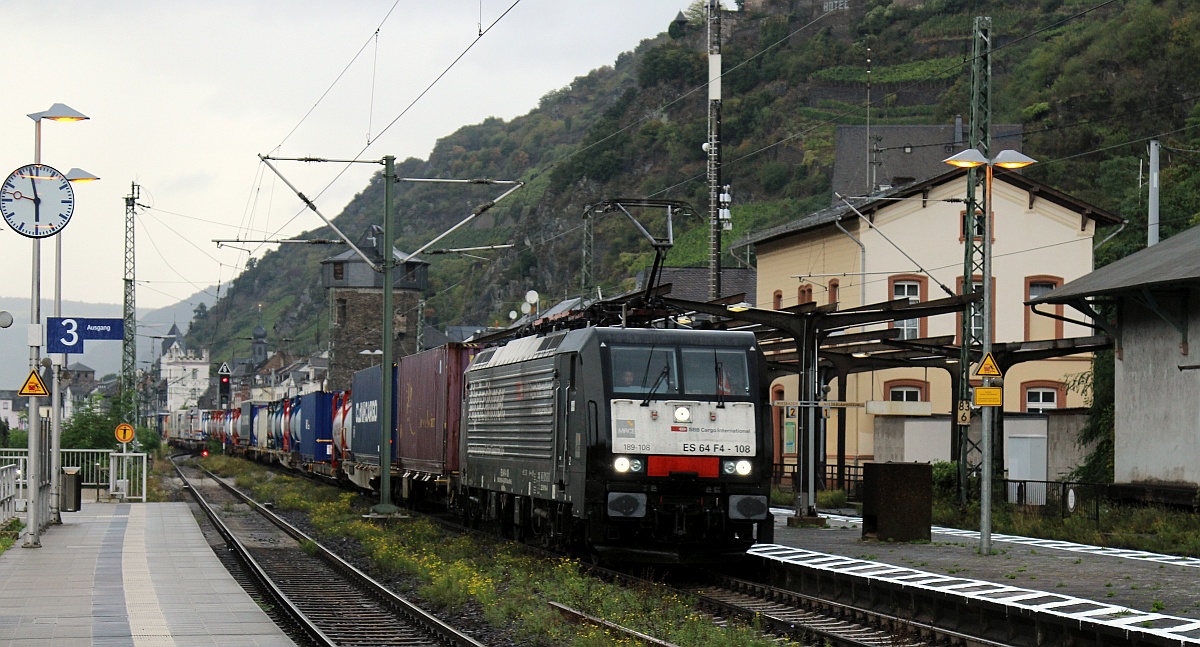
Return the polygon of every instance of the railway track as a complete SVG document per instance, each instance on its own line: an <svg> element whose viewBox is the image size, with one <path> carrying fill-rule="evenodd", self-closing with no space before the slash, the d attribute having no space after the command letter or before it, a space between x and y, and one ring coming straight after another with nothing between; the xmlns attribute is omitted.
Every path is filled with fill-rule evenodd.
<svg viewBox="0 0 1200 647"><path fill-rule="evenodd" d="M736 616L755 620L767 631L809 644L836 645L842 646L913 647L938 645L982 647L1004 647L999 643L974 637L902 618L887 615L724 575L713 574L711 583L686 586L680 588L699 600L701 606L719 616Z"/></svg>
<svg viewBox="0 0 1200 647"><path fill-rule="evenodd" d="M484 647L480 643L396 595L285 521L246 497L219 478L202 474L198 468L176 464L178 473L238 559L270 598L268 603L295 625L306 639L316 645L340 646L373 645L460 647Z"/></svg>

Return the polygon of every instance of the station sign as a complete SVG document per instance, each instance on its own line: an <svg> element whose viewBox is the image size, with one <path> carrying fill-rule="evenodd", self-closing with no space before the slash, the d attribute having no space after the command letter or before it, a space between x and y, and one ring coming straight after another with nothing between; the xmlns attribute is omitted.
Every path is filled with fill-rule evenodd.
<svg viewBox="0 0 1200 647"><path fill-rule="evenodd" d="M120 318L89 318L67 317L51 317L47 319L46 336L46 344L47 354L83 354L85 340L124 340L124 320Z"/></svg>

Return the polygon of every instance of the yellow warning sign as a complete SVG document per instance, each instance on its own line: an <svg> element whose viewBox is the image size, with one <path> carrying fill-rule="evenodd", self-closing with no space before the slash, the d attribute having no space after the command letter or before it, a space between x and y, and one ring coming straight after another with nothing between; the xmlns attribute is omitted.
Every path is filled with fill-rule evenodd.
<svg viewBox="0 0 1200 647"><path fill-rule="evenodd" d="M986 387L980 386L973 389L973 399L975 406L1003 406L1003 391L1002 387Z"/></svg>
<svg viewBox="0 0 1200 647"><path fill-rule="evenodd" d="M127 443L133 440L135 433L134 427L126 423L121 423L115 429L115 435L117 440L122 443Z"/></svg>
<svg viewBox="0 0 1200 647"><path fill-rule="evenodd" d="M19 396L38 397L49 396L49 391L35 369L31 372L18 393Z"/></svg>
<svg viewBox="0 0 1200 647"><path fill-rule="evenodd" d="M975 373L976 376L983 377L1002 377L1002 373L993 355L989 352L984 357Z"/></svg>

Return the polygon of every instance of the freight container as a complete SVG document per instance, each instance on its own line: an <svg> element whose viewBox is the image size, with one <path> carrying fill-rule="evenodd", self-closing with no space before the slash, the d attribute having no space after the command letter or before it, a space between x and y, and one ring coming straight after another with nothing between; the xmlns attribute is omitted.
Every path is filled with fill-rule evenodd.
<svg viewBox="0 0 1200 647"><path fill-rule="evenodd" d="M396 452L399 457L398 467L406 477L421 480L445 476L459 470L459 424L461 413L463 376L477 348L454 344L442 346L404 357L400 360L398 375L399 394L397 423L398 431Z"/></svg>
<svg viewBox="0 0 1200 647"><path fill-rule="evenodd" d="M304 462L330 462L332 458L332 428L333 416L332 407L334 394L329 392L313 392L298 397L294 400L295 404L292 415L294 434L296 441L296 448Z"/></svg>
<svg viewBox="0 0 1200 647"><path fill-rule="evenodd" d="M381 369L377 366L355 372L352 381L353 407L350 413L351 423L349 427L348 451L342 469L350 480L360 487L368 488L373 486L372 482L381 476L380 456L381 422ZM392 409L391 447L395 447L396 398L392 397ZM393 367L393 397L396 391L395 367ZM395 455L393 450L389 455L388 466L393 462Z"/></svg>

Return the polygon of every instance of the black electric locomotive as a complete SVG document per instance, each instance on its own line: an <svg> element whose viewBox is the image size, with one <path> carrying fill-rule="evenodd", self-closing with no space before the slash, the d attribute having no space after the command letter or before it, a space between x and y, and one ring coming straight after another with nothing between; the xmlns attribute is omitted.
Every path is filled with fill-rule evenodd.
<svg viewBox="0 0 1200 647"><path fill-rule="evenodd" d="M504 346L479 351L467 369L460 436L459 504L471 519L492 519L527 540L619 560L667 562L719 561L742 553L756 541L772 541L773 520L768 506L772 456L765 363L752 333L677 329L629 329L612 327L581 329L513 340Z"/></svg>

